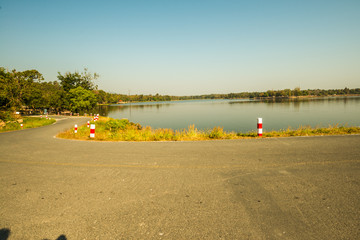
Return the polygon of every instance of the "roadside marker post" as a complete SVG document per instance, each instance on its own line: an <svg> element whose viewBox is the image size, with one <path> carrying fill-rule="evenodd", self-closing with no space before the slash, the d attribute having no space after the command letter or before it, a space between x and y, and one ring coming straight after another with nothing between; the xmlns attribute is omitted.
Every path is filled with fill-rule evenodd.
<svg viewBox="0 0 360 240"><path fill-rule="evenodd" d="M20 124L21 129L23 129L23 124Z"/></svg>
<svg viewBox="0 0 360 240"><path fill-rule="evenodd" d="M87 126L89 129L90 125L90 121L87 122Z"/></svg>
<svg viewBox="0 0 360 240"><path fill-rule="evenodd" d="M90 129L90 138L95 138L95 124L91 124Z"/></svg>
<svg viewBox="0 0 360 240"><path fill-rule="evenodd" d="M97 121L99 118L99 114L94 114L94 121Z"/></svg>
<svg viewBox="0 0 360 240"><path fill-rule="evenodd" d="M77 133L78 127L76 123L75 125L74 132Z"/></svg>
<svg viewBox="0 0 360 240"><path fill-rule="evenodd" d="M259 137L261 137L263 132L262 129L262 118L258 118L257 121L257 132Z"/></svg>

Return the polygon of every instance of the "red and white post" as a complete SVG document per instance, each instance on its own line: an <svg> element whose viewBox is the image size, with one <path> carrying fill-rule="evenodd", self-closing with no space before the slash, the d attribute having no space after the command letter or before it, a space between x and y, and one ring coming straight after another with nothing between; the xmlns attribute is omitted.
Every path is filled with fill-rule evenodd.
<svg viewBox="0 0 360 240"><path fill-rule="evenodd" d="M257 132L259 137L261 137L263 132L262 129L262 118L258 118L257 121Z"/></svg>
<svg viewBox="0 0 360 240"><path fill-rule="evenodd" d="M90 125L90 121L87 122L87 126L89 129Z"/></svg>
<svg viewBox="0 0 360 240"><path fill-rule="evenodd" d="M21 129L23 129L23 124L20 124Z"/></svg>
<svg viewBox="0 0 360 240"><path fill-rule="evenodd" d="M77 124L75 124L74 131L74 133L77 133L78 128Z"/></svg>
<svg viewBox="0 0 360 240"><path fill-rule="evenodd" d="M91 124L90 129L90 138L95 138L95 124Z"/></svg>
<svg viewBox="0 0 360 240"><path fill-rule="evenodd" d="M94 114L94 121L97 121L99 118L99 114Z"/></svg>

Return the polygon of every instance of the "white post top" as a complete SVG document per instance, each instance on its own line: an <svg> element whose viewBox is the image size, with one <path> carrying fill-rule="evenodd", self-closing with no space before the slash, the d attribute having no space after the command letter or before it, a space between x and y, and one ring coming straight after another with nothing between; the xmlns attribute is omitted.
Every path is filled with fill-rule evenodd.
<svg viewBox="0 0 360 240"><path fill-rule="evenodd" d="M259 118L257 119L258 123L262 123L262 118Z"/></svg>

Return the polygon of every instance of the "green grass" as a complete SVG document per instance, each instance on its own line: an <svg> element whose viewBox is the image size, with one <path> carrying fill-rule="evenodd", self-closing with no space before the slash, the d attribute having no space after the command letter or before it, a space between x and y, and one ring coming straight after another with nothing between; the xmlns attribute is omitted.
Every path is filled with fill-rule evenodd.
<svg viewBox="0 0 360 240"><path fill-rule="evenodd" d="M204 140L227 139L259 138L257 135L256 131L245 133L226 132L220 127L216 127L204 131L196 129L194 125L190 125L187 129L180 130L164 129L154 129L150 127L142 127L141 125L130 122L126 119L119 120L101 117L97 122L90 122L96 125L95 134L95 138L90 138L90 129L85 125L78 127L78 132L75 134L73 129L58 134L56 137L68 139L88 140L111 141L191 141ZM264 132L262 138L275 137L305 136L326 135L359 134L360 134L360 127L351 127L334 125L327 128L320 128L302 127L294 130L289 128L285 130Z"/></svg>
<svg viewBox="0 0 360 240"><path fill-rule="evenodd" d="M34 128L52 124L53 123L57 121L54 119L50 119L35 117L24 117L23 120L22 125L23 123L23 128L21 128L21 123L20 123L16 121L11 121L7 122L5 126L1 127L0 128L0 132L5 132L19 130L30 128Z"/></svg>

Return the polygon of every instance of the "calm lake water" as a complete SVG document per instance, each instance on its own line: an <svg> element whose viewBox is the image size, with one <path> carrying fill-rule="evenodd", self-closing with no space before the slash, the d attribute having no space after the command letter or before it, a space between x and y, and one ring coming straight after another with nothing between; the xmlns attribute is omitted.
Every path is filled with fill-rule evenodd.
<svg viewBox="0 0 360 240"><path fill-rule="evenodd" d="M163 128L182 129L194 124L197 129L209 129L215 126L221 126L227 131L245 132L256 130L257 118L262 116L264 131L284 129L289 127L296 128L303 126L308 126L317 127L338 124L347 124L350 126L360 126L360 97L328 97L326 98L312 98L277 101L239 100L199 100L160 102L137 103L116 105L102 106L100 110L101 115L105 115L117 119L126 118L133 122L138 123L144 126L150 126L154 128Z"/></svg>

